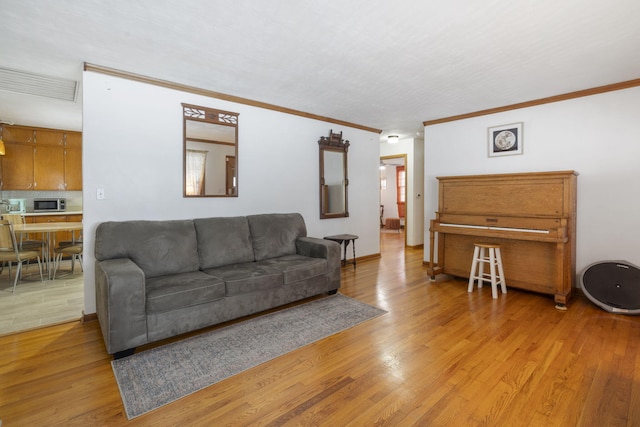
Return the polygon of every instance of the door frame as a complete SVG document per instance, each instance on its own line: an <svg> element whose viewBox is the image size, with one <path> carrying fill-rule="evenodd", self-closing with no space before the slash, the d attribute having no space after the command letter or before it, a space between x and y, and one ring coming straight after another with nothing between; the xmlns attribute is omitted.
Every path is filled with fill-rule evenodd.
<svg viewBox="0 0 640 427"><path fill-rule="evenodd" d="M408 203L408 196L410 193L410 184L408 179L409 173L409 166L407 162L407 153L397 154L384 156L380 156L380 162L390 159L402 159L405 170L405 217L404 240L404 246L407 247L407 236L410 223L410 219L412 218L411 213L409 209L407 209Z"/></svg>

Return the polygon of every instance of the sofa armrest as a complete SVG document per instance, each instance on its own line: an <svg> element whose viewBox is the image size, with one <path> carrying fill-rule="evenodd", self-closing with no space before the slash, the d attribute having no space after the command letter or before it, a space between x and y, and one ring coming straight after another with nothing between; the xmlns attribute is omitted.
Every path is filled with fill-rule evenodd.
<svg viewBox="0 0 640 427"><path fill-rule="evenodd" d="M332 291L340 288L341 280L341 245L334 241L311 237L299 237L296 241L296 246L297 254L311 257L327 259L329 272L328 271L329 282L327 291Z"/></svg>
<svg viewBox="0 0 640 427"><path fill-rule="evenodd" d="M143 271L130 259L121 258L97 261L95 265L96 297L96 309L104 340L109 354L132 349L147 342L146 302L145 289L145 277Z"/></svg>

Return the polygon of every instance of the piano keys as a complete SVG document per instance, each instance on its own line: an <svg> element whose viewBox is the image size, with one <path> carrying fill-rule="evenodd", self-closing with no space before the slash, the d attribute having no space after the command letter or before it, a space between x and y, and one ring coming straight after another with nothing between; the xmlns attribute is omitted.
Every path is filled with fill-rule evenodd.
<svg viewBox="0 0 640 427"><path fill-rule="evenodd" d="M507 286L552 295L561 309L570 298L575 284L575 250L577 173L573 171L548 172L438 177L438 210L430 225L430 247L428 270L432 278L440 273L469 278L474 242L499 243L502 247L502 256Z"/></svg>

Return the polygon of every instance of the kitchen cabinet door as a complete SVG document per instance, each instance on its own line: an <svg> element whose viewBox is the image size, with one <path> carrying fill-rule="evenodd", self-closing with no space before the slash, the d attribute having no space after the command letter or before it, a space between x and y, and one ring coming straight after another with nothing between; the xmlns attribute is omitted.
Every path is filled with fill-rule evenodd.
<svg viewBox="0 0 640 427"><path fill-rule="evenodd" d="M34 146L25 144L13 143L5 141L5 156L2 156L2 190L34 190L33 186L34 176Z"/></svg>
<svg viewBox="0 0 640 427"><path fill-rule="evenodd" d="M34 189L38 191L50 190L49 191L65 190L64 165L65 155L63 146L47 145L37 145L34 151Z"/></svg>
<svg viewBox="0 0 640 427"><path fill-rule="evenodd" d="M70 191L78 191L82 190L82 138L80 133L67 133L65 136L65 161L64 166L65 186L65 190Z"/></svg>
<svg viewBox="0 0 640 427"><path fill-rule="evenodd" d="M33 128L18 127L2 124L2 139L6 142L22 143L29 144L33 144L35 140L35 134Z"/></svg>
<svg viewBox="0 0 640 427"><path fill-rule="evenodd" d="M64 132L60 131L50 130L42 130L38 129L35 133L35 140L37 145L44 145L57 146L62 147L64 144Z"/></svg>

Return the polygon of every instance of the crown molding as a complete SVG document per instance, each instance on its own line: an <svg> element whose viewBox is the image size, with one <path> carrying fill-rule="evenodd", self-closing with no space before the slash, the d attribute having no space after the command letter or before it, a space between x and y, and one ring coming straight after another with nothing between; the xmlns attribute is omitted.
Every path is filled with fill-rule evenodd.
<svg viewBox="0 0 640 427"><path fill-rule="evenodd" d="M363 130L380 134L382 130L323 116L287 108L263 102L226 94L155 78L89 63L84 62L84 71L89 71L121 78L162 87L223 100L256 107L307 118Z"/></svg>
<svg viewBox="0 0 640 427"><path fill-rule="evenodd" d="M588 96L640 86L640 78L628 81L607 85L592 88L563 94L504 106L453 116L432 120L424 121L422 125L427 126L448 122L461 120L475 117L497 113L519 109L550 103L558 102L576 98Z"/></svg>

